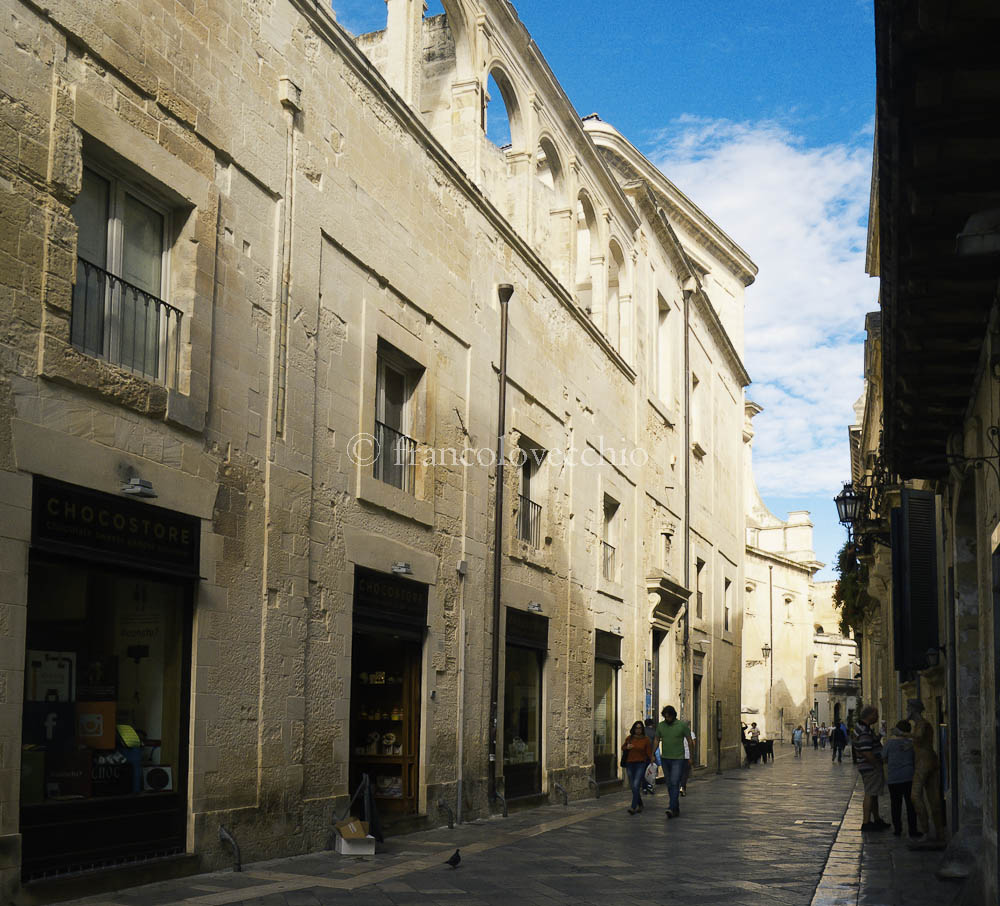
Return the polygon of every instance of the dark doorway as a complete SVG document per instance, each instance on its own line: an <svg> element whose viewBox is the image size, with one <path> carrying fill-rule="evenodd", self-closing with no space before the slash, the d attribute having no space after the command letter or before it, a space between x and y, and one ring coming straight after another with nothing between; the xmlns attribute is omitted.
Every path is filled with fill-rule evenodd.
<svg viewBox="0 0 1000 906"><path fill-rule="evenodd" d="M542 761L542 721L543 667L547 644L547 619L507 607L506 628L503 728L503 779L505 796L510 800L541 793Z"/></svg>

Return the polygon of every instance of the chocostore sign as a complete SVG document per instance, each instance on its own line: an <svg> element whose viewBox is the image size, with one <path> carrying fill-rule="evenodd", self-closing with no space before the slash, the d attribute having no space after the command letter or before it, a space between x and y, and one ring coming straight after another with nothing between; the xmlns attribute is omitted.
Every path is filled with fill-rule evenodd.
<svg viewBox="0 0 1000 906"><path fill-rule="evenodd" d="M199 576L200 521L195 517L36 476L33 488L32 545L39 549L85 556L89 559L135 566L191 577Z"/></svg>

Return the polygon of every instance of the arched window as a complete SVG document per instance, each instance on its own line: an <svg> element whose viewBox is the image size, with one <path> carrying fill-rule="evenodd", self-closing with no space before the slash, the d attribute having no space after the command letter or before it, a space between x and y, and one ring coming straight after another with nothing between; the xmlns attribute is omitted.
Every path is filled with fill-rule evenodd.
<svg viewBox="0 0 1000 906"><path fill-rule="evenodd" d="M821 624L816 624L814 628L816 635L824 635L824 630Z"/></svg>
<svg viewBox="0 0 1000 906"><path fill-rule="evenodd" d="M483 98L482 120L481 125L488 139L498 148L506 150L512 147L519 137L520 113L516 94L507 75L497 67L493 67L487 79L486 91Z"/></svg>
<svg viewBox="0 0 1000 906"><path fill-rule="evenodd" d="M535 229L536 245L542 256L560 277L565 278L569 253L569 224L566 212L564 173L559 155L552 141L542 136L536 149L534 165L535 182L534 191Z"/></svg>
<svg viewBox="0 0 1000 906"><path fill-rule="evenodd" d="M624 256L618 243L612 240L609 246L608 279L605 332L610 342L616 349L620 348L621 338L621 308L622 284L625 274Z"/></svg>
<svg viewBox="0 0 1000 906"><path fill-rule="evenodd" d="M597 240L597 222L593 207L585 193L581 193L577 200L576 213L576 290L578 304L593 317L597 316L593 306L592 256Z"/></svg>

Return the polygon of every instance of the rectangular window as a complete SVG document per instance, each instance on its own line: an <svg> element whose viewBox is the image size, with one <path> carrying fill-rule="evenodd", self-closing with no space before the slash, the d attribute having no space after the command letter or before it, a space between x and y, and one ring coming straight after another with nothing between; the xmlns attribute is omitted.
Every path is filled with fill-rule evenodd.
<svg viewBox="0 0 1000 906"><path fill-rule="evenodd" d="M518 538L536 549L541 547L541 505L532 495L532 489L547 451L523 439L517 451L519 465L520 488L516 524Z"/></svg>
<svg viewBox="0 0 1000 906"><path fill-rule="evenodd" d="M602 573L605 580L613 582L617 581L616 549L618 542L618 512L620 507L617 501L605 494L603 505L603 514L604 518L602 547Z"/></svg>
<svg viewBox="0 0 1000 906"><path fill-rule="evenodd" d="M657 321L655 351L656 394L663 401L669 403L670 388L669 377L669 346L668 323L670 309L662 295L657 293Z"/></svg>
<svg viewBox="0 0 1000 906"><path fill-rule="evenodd" d="M703 618L703 603L702 580L702 575L705 565L705 561L698 559L696 563L695 588L696 596L696 616L699 620Z"/></svg>
<svg viewBox="0 0 1000 906"><path fill-rule="evenodd" d="M724 579L724 594L723 598L724 604L724 631L730 631L731 627L731 601L732 597L731 592L732 584L729 579Z"/></svg>
<svg viewBox="0 0 1000 906"><path fill-rule="evenodd" d="M148 379L175 387L177 377L181 312L164 301L168 255L169 212L164 206L111 172L88 165L83 168L82 188L71 210L78 229L78 264L72 304L71 341L82 352L109 362Z"/></svg>
<svg viewBox="0 0 1000 906"><path fill-rule="evenodd" d="M413 394L419 379L419 369L413 366L402 354L380 341L377 358L374 461L373 466L375 478L409 493L415 493L416 442L410 435L414 418L412 408Z"/></svg>

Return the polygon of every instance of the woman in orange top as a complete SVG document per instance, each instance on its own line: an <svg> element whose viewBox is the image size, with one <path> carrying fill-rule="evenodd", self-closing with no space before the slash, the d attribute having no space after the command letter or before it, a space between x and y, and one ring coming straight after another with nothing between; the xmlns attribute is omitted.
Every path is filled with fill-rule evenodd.
<svg viewBox="0 0 1000 906"><path fill-rule="evenodd" d="M623 763L626 768L632 791L632 803L628 810L629 814L634 814L642 811L643 805L640 793L642 781L648 764L653 760L653 751L651 743L645 732L645 727L642 721L636 721L631 728L630 734L622 745Z"/></svg>

